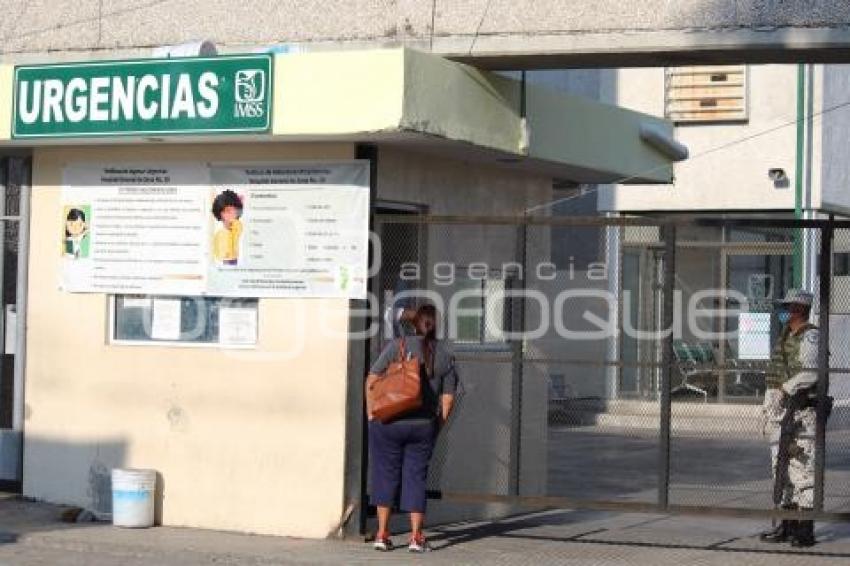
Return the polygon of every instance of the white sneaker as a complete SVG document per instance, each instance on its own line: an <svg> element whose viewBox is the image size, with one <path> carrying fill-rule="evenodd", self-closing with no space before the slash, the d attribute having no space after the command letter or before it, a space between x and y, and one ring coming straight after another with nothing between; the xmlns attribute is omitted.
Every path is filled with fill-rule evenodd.
<svg viewBox="0 0 850 566"><path fill-rule="evenodd" d="M420 534L419 536L411 537L408 547L408 551L414 553L422 553L429 552L432 550L430 545L424 536Z"/></svg>
<svg viewBox="0 0 850 566"><path fill-rule="evenodd" d="M391 551L394 547L392 541L388 535L379 536L377 535L373 544L373 548L378 551L385 552Z"/></svg>

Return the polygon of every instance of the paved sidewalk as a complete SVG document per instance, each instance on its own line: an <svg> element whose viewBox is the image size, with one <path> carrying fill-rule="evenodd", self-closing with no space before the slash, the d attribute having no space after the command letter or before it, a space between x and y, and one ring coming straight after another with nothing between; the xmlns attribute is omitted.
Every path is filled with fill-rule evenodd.
<svg viewBox="0 0 850 566"><path fill-rule="evenodd" d="M430 534L436 550L425 556L408 554L404 548L387 554L375 553L368 544L351 541L318 541L244 535L200 530L161 527L143 530L118 529L105 524L69 524L58 522L58 507L6 498L0 500L0 565L53 566L138 566L241 565L260 566L284 564L407 564L417 562L442 565L475 564L533 564L678 566L685 564L702 566L731 564L784 566L847 564L850 559L850 524L820 524L818 533L822 543L809 552L794 551L788 547L763 544L752 537L764 526L756 521L675 517L652 515L573 511L549 511L492 523L464 523L433 529Z"/></svg>

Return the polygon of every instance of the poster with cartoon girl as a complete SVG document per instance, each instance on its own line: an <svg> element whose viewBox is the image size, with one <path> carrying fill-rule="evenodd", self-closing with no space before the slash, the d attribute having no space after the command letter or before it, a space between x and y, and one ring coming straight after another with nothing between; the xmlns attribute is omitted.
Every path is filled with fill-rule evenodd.
<svg viewBox="0 0 850 566"><path fill-rule="evenodd" d="M91 205L70 205L64 207L63 216L65 220L64 224L63 241L62 250L65 257L76 260L89 258L90 249L90 239Z"/></svg>
<svg viewBox="0 0 850 566"><path fill-rule="evenodd" d="M213 237L212 248L212 255L217 264L223 266L235 266L239 262L240 240L244 228L241 218L243 210L243 202L242 197L232 190L228 189L218 194L213 201L211 213L218 222L218 224Z"/></svg>

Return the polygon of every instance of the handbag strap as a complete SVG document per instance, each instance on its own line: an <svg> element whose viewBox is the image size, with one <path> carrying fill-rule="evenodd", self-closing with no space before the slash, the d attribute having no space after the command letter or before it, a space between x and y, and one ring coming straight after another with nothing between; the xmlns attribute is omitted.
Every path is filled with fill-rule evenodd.
<svg viewBox="0 0 850 566"><path fill-rule="evenodd" d="M398 361L402 362L405 360L406 350L406 343L404 337L401 337L399 340Z"/></svg>

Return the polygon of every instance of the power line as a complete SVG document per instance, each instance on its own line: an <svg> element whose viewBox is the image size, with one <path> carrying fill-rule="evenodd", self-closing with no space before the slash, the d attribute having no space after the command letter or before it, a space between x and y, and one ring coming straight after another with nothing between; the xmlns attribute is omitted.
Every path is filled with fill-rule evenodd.
<svg viewBox="0 0 850 566"><path fill-rule="evenodd" d="M487 16L492 2L492 0L488 0L477 26L467 55L471 55L473 51L480 33L480 31Z"/></svg>
<svg viewBox="0 0 850 566"><path fill-rule="evenodd" d="M698 153L687 159L687 164L706 156L758 138L791 126L796 126L798 122L821 117L831 112L850 106L849 100L804 116L742 137ZM523 213L527 214L586 196L599 191L598 186L583 193L566 197L537 205L526 209ZM604 184L621 184L641 178L648 174L668 168L669 164L663 164L645 170Z"/></svg>

